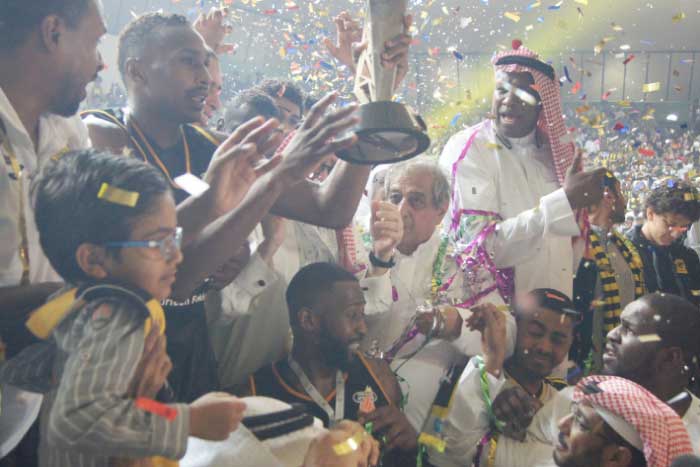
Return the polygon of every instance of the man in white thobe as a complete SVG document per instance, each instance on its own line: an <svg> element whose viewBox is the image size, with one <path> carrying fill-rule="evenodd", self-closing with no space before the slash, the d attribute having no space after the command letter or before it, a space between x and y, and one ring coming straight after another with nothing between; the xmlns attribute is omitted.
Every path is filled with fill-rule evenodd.
<svg viewBox="0 0 700 467"><path fill-rule="evenodd" d="M385 191L373 205L371 227L372 240L364 257L370 259L361 284L365 290L368 331L364 343L364 349L380 353L390 360L407 396L405 412L413 427L420 430L429 412L442 381L452 366L481 351L480 333L469 331L463 324L473 313L468 309L480 300L488 300L502 306L504 302L490 276L466 279L469 273L460 269L454 247L438 228L448 208L450 191L447 178L433 161L414 160L390 167L386 176ZM512 351L515 333L515 320L507 314L507 347ZM440 313L432 313L435 305ZM432 329L434 318L437 329Z"/></svg>
<svg viewBox="0 0 700 467"><path fill-rule="evenodd" d="M601 199L603 170L587 173L573 171L575 149L563 123L558 83L552 67L539 60L537 55L515 42L514 49L497 54L494 59L497 84L493 99L493 120L487 120L452 137L440 156L440 164L451 175L453 184L452 213L447 220L447 228L458 241L482 252L481 266L497 277L507 269L514 268L514 293L523 293L536 288L552 288L571 296L575 261L572 239L581 235L574 210L586 207Z"/></svg>

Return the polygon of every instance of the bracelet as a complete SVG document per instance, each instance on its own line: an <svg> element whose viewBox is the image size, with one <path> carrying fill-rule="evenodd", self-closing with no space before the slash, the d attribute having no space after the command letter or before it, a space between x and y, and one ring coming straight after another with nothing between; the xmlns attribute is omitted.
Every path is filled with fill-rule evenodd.
<svg viewBox="0 0 700 467"><path fill-rule="evenodd" d="M392 268L396 264L392 255L392 258L388 261L383 261L375 256L373 252L369 252L369 260L370 262L373 266L387 269Z"/></svg>

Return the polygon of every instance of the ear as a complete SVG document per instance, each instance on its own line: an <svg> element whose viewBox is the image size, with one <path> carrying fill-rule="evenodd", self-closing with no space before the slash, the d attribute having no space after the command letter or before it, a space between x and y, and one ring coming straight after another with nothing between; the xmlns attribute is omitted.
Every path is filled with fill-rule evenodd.
<svg viewBox="0 0 700 467"><path fill-rule="evenodd" d="M678 347L670 347L666 348L660 349L654 362L655 367L660 374L666 373L675 376L682 371L685 362L682 350Z"/></svg>
<svg viewBox="0 0 700 467"><path fill-rule="evenodd" d="M440 226L442 224L444 217L447 212L449 208L449 201L447 201L443 203L443 205L439 208L438 215L438 219L436 226Z"/></svg>
<svg viewBox="0 0 700 467"><path fill-rule="evenodd" d="M54 52L58 47L59 42L65 29L65 25L62 19L56 15L49 15L43 19L40 25L40 34L41 42L48 52Z"/></svg>
<svg viewBox="0 0 700 467"><path fill-rule="evenodd" d="M604 447L601 465L608 467L627 467L631 466L632 458L632 452L626 447L614 445Z"/></svg>
<svg viewBox="0 0 700 467"><path fill-rule="evenodd" d="M317 332L320 326L320 321L318 316L310 308L304 307L299 310L299 311L297 316L300 328L306 332L311 333Z"/></svg>
<svg viewBox="0 0 700 467"><path fill-rule="evenodd" d="M142 64L137 58L133 57L129 57L126 61L125 66L125 78L126 78L136 83L142 84L146 84L146 78L144 73L142 69Z"/></svg>
<svg viewBox="0 0 700 467"><path fill-rule="evenodd" d="M649 207L647 207L645 211L645 214L646 220L651 221L653 221L655 214L653 210Z"/></svg>
<svg viewBox="0 0 700 467"><path fill-rule="evenodd" d="M78 265L86 275L98 279L104 279L108 274L108 269L106 263L108 259L107 257L107 253L104 247L99 246L87 243L82 243L75 252L75 258Z"/></svg>

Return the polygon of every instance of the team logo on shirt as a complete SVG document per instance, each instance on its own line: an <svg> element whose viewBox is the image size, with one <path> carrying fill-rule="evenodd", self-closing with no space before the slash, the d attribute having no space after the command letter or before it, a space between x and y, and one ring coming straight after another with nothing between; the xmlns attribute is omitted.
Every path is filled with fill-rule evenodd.
<svg viewBox="0 0 700 467"><path fill-rule="evenodd" d="M366 386L365 391L360 391L353 394L352 399L355 403L359 404L359 411L362 413L372 413L375 409L375 403L378 398L377 394L374 392L370 386Z"/></svg>
<svg viewBox="0 0 700 467"><path fill-rule="evenodd" d="M688 271L684 260L682 259L675 259L674 262L676 274L682 274L687 275Z"/></svg>

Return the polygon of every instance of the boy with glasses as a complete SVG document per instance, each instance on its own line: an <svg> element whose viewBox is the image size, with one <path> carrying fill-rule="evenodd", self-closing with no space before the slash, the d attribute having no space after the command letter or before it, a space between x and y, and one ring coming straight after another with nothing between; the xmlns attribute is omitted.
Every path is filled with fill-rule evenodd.
<svg viewBox="0 0 700 467"><path fill-rule="evenodd" d="M644 280L648 292L658 291L682 296L696 305L700 304L700 261L696 252L683 245L683 238L690 226L700 218L700 197L697 190L687 182L677 179L669 178L661 181L653 188L646 201L646 217L643 225L635 227L627 233L628 238L633 242L640 254L644 268Z"/></svg>
<svg viewBox="0 0 700 467"><path fill-rule="evenodd" d="M52 266L68 285L29 317L27 326L42 342L30 347L0 367L0 381L44 394L39 452L39 465L82 467L112 465L119 459L136 459L156 456L177 460L185 454L188 435L211 440L226 439L240 422L246 405L235 397L212 392L189 404L170 403L167 392L160 390L158 401L134 393L131 383L137 374L147 335L154 328L162 335L165 331L165 317L160 302L170 295L179 265L183 259L180 247L182 231L178 226L173 194L166 180L157 169L135 159L87 150L67 153L58 160L46 163L34 187L36 222L42 247ZM153 465L170 465L167 459Z"/></svg>

